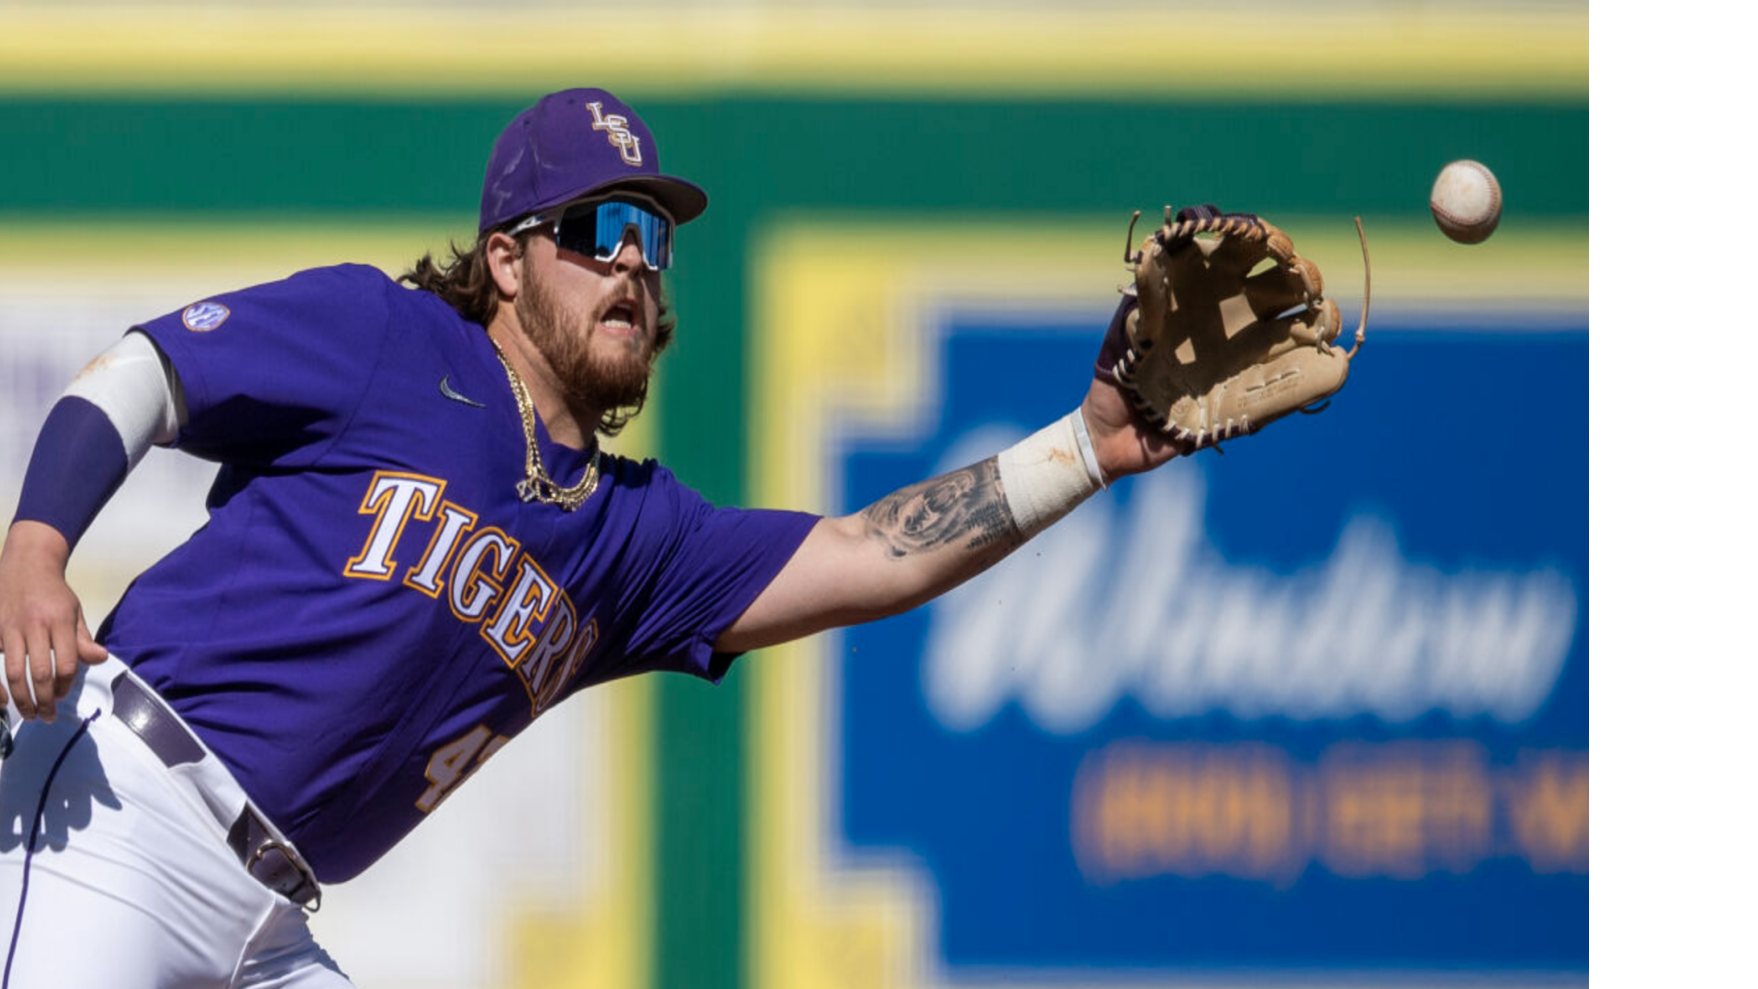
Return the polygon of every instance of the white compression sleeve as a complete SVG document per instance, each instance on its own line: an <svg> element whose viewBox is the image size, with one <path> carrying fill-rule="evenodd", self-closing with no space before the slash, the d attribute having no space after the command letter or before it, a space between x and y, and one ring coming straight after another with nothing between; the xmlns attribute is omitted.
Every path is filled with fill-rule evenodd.
<svg viewBox="0 0 1758 989"><path fill-rule="evenodd" d="M1091 440L1083 440L1086 431L1081 409L1073 412L997 455L998 471L1008 506L1021 533L1028 539L1072 510L1102 487L1097 461L1091 453Z"/></svg>
<svg viewBox="0 0 1758 989"><path fill-rule="evenodd" d="M73 380L61 397L79 397L102 410L122 438L130 469L137 465L149 446L173 442L186 419L181 383L176 374L145 333L131 330L116 344L92 360Z"/></svg>

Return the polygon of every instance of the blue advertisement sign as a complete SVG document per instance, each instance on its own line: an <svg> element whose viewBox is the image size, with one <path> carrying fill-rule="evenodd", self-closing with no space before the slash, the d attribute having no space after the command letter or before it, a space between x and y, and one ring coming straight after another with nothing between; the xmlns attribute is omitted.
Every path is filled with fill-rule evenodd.
<svg viewBox="0 0 1758 989"><path fill-rule="evenodd" d="M835 837L847 859L905 855L930 877L937 894L935 966L955 981L1011 970L1126 971L1161 981L1241 972L1271 983L1320 970L1362 973L1485 970L1585 978L1588 954L1588 346L1585 322L1500 319L1477 328L1376 325L1333 407L1112 486L992 570L921 610L843 632L837 652ZM1091 318L1048 327L1040 320L969 310L943 316L936 380L917 435L837 433L842 511L853 511L913 482L987 457L1069 410L1097 347Z"/></svg>

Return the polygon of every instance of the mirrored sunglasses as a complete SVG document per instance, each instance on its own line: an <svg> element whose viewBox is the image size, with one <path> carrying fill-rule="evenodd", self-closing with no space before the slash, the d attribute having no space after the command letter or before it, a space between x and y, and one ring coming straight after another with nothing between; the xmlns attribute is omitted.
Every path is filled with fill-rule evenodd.
<svg viewBox="0 0 1758 989"><path fill-rule="evenodd" d="M602 261L610 261L616 256L630 228L634 228L637 242L647 268L658 271L668 270L672 261L672 219L659 206L643 198L623 195L569 206L559 217L532 217L514 227L511 233L515 234L548 223L552 224L553 236L558 247Z"/></svg>

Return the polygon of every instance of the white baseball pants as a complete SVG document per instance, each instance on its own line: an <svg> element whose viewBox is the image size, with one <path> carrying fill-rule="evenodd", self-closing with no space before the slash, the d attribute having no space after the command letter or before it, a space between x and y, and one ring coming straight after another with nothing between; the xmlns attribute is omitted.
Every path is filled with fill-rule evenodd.
<svg viewBox="0 0 1758 989"><path fill-rule="evenodd" d="M111 683L124 668L120 659L87 668L51 724L22 723L9 711L15 735L13 752L0 764L0 950L6 954L0 989L256 987L260 989L334 989L353 985L315 941L299 905L261 884L241 864L220 821L244 807L244 794L213 753L171 769L140 736L111 714Z"/></svg>

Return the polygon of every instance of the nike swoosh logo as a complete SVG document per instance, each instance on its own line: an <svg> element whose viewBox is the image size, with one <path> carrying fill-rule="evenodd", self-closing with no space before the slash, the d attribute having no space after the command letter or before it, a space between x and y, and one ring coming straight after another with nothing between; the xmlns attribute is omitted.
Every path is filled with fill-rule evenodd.
<svg viewBox="0 0 1758 989"><path fill-rule="evenodd" d="M484 404L476 401L454 390L449 383L449 374L442 377L439 383L439 391L445 398L477 408L485 408Z"/></svg>

